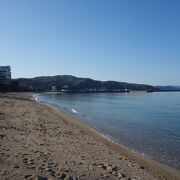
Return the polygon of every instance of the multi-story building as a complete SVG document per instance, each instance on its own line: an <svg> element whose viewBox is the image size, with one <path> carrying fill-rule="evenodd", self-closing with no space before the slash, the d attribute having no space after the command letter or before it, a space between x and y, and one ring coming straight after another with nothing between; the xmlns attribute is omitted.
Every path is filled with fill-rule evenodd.
<svg viewBox="0 0 180 180"><path fill-rule="evenodd" d="M0 66L0 83L9 85L11 82L11 67L9 66Z"/></svg>

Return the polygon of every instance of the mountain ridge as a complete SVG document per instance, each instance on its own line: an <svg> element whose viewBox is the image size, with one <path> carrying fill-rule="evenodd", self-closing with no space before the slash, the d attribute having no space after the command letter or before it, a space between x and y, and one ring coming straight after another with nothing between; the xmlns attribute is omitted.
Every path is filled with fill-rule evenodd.
<svg viewBox="0 0 180 180"><path fill-rule="evenodd" d="M12 83L14 90L25 91L31 90L36 91L50 91L52 90L52 86L55 86L58 91L64 90L69 91L120 91L130 90L135 91L157 91L160 89L158 88L150 85L142 84L131 83L114 81L111 80L107 81L94 80L90 78L83 78L70 75L56 75L54 76L40 76L32 78L21 78L13 79Z"/></svg>

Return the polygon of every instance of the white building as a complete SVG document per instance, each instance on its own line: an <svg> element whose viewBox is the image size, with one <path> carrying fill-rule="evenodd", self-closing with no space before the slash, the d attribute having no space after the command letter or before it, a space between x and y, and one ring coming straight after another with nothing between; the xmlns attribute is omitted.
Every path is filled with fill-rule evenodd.
<svg viewBox="0 0 180 180"><path fill-rule="evenodd" d="M11 83L11 67L9 66L0 66L0 83L4 84L8 84L7 85Z"/></svg>

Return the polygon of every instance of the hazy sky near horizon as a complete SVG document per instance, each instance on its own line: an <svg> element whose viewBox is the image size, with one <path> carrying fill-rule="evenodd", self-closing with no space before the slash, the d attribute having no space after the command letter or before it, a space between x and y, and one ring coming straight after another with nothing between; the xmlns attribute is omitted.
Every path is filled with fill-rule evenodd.
<svg viewBox="0 0 180 180"><path fill-rule="evenodd" d="M11 65L13 78L22 77L32 77L46 75L69 74L81 77L87 77L100 80L112 80L139 83L145 83L155 85L180 85L180 0L33 0L29 1L21 0L0 0L0 65Z"/></svg>

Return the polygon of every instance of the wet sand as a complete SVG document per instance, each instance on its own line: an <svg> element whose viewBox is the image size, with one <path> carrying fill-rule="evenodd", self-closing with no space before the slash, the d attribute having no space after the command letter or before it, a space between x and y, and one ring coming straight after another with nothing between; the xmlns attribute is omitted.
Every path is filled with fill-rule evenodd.
<svg viewBox="0 0 180 180"><path fill-rule="evenodd" d="M84 124L61 112L55 107L35 102L30 94L24 93L13 93L9 94L0 94L0 175L0 179L15 179L19 180L24 179L90 179L145 179L149 180L158 179L166 179L173 180L180 179L180 172L171 168L147 159L144 157L129 151L121 146L113 143L103 137Z"/></svg>

